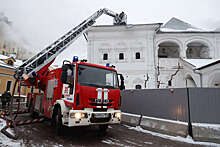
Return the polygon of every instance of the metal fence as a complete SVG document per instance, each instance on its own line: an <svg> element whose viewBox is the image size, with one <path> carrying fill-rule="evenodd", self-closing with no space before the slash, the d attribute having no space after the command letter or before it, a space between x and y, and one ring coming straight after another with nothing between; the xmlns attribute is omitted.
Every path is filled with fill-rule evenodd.
<svg viewBox="0 0 220 147"><path fill-rule="evenodd" d="M145 116L161 118L173 120L177 120L187 122L191 120L191 122L202 123L216 123L220 124L220 117L218 117L218 113L220 113L220 89L216 88L176 88L174 89L153 89L131 90L126 90L122 92L122 106L121 108L123 112L131 113L136 114L140 114ZM187 102L189 98L189 103ZM190 115L189 114L190 109Z"/></svg>
<svg viewBox="0 0 220 147"><path fill-rule="evenodd" d="M189 91L189 96L190 104L189 102L190 107L191 117L191 122L200 123L198 122L205 123L209 123L220 124L220 101L220 89L218 88L190 88Z"/></svg>

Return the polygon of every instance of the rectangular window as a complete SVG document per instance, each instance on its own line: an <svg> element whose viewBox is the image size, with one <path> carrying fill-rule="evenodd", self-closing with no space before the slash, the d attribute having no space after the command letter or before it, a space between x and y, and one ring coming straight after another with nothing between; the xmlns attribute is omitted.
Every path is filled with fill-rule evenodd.
<svg viewBox="0 0 220 147"><path fill-rule="evenodd" d="M124 60L124 53L119 53L119 60Z"/></svg>
<svg viewBox="0 0 220 147"><path fill-rule="evenodd" d="M117 89L119 88L118 85L117 73L116 72L112 70L108 70L103 68L92 67L92 66L79 65L78 70L78 83L81 85L95 87L104 88L113 89Z"/></svg>
<svg viewBox="0 0 220 147"><path fill-rule="evenodd" d="M140 52L136 52L136 59L140 59Z"/></svg>
<svg viewBox="0 0 220 147"><path fill-rule="evenodd" d="M11 89L11 87L12 81L7 81L6 90L6 91L10 91Z"/></svg>
<svg viewBox="0 0 220 147"><path fill-rule="evenodd" d="M172 86L172 81L170 79L168 82L168 86Z"/></svg>
<svg viewBox="0 0 220 147"><path fill-rule="evenodd" d="M103 55L103 60L108 60L108 54L106 53L104 54Z"/></svg>

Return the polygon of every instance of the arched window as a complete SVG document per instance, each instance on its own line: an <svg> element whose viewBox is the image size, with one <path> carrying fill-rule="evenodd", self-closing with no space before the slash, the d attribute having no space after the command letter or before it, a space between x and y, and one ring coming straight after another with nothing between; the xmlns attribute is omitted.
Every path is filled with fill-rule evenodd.
<svg viewBox="0 0 220 147"><path fill-rule="evenodd" d="M164 42L159 44L158 57L161 58L179 58L179 45L173 42L166 41L168 42Z"/></svg>
<svg viewBox="0 0 220 147"><path fill-rule="evenodd" d="M119 53L119 60L124 60L124 53Z"/></svg>
<svg viewBox="0 0 220 147"><path fill-rule="evenodd" d="M136 52L136 59L140 59L140 52Z"/></svg>
<svg viewBox="0 0 220 147"><path fill-rule="evenodd" d="M192 42L188 44L187 43L186 57L189 59L206 59L210 58L209 53L209 48L206 44L199 42L194 41L196 42Z"/></svg>

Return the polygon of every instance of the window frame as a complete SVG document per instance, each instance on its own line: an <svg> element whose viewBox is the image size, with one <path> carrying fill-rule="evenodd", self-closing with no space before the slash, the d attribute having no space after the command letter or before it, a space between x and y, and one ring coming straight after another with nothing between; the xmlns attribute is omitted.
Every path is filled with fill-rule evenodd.
<svg viewBox="0 0 220 147"><path fill-rule="evenodd" d="M6 89L5 87L6 91L8 91L11 91L12 84L12 80L7 80L6 85ZM11 83L9 89L9 90L8 89L8 82L10 82Z"/></svg>
<svg viewBox="0 0 220 147"><path fill-rule="evenodd" d="M124 54L125 53L119 53L119 60L124 60L125 59Z"/></svg>
<svg viewBox="0 0 220 147"><path fill-rule="evenodd" d="M135 59L141 59L141 55L140 52L136 52L135 55ZM138 57L140 58L137 58Z"/></svg>
<svg viewBox="0 0 220 147"><path fill-rule="evenodd" d="M108 60L108 53L104 53L103 55L103 59L104 61ZM105 57L106 57L106 58L105 59Z"/></svg>

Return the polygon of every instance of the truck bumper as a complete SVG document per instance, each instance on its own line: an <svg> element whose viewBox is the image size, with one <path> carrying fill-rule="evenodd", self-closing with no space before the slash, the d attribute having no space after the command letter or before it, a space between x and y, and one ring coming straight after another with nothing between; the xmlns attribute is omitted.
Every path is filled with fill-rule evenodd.
<svg viewBox="0 0 220 147"><path fill-rule="evenodd" d="M111 109L105 112L93 112L92 109L87 109L83 110L71 110L69 111L69 115L66 115L66 117L63 117L63 125L70 127L75 126L85 126L94 125L111 124L120 124L121 118L121 112L122 111L118 110Z"/></svg>

